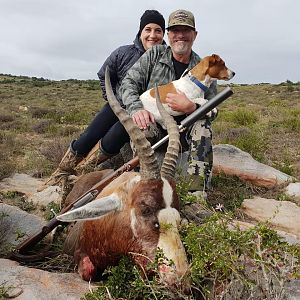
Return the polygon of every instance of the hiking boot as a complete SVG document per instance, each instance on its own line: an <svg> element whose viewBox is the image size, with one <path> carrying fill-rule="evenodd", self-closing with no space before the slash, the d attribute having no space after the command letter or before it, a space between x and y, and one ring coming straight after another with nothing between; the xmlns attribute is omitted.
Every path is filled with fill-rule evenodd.
<svg viewBox="0 0 300 300"><path fill-rule="evenodd" d="M83 157L78 155L73 151L72 146L70 146L60 162L58 167L51 175L49 179L45 184L47 186L54 185L58 185L62 182L63 178L64 180L71 175L75 175L75 169L79 162L82 161Z"/></svg>
<svg viewBox="0 0 300 300"><path fill-rule="evenodd" d="M82 174L87 173L93 171L97 166L98 165L103 162L109 158L113 156L113 155L106 153L101 146L101 141L99 141L87 155L87 156L80 161L76 166L76 171L77 171Z"/></svg>

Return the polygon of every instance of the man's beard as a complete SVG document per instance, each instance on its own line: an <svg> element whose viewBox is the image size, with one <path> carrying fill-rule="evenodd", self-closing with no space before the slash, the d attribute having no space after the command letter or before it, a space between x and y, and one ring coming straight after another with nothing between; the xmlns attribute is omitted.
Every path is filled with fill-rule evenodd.
<svg viewBox="0 0 300 300"><path fill-rule="evenodd" d="M175 42L173 46L173 50L176 54L181 55L187 53L188 49L189 51L189 46L188 42L182 41L178 42Z"/></svg>

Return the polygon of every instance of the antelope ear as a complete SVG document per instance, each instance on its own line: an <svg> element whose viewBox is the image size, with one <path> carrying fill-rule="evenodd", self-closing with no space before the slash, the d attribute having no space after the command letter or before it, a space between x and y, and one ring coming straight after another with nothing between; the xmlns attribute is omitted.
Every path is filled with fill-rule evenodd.
<svg viewBox="0 0 300 300"><path fill-rule="evenodd" d="M83 206L69 211L63 214L56 216L56 219L63 222L72 222L80 220L91 220L99 218L109 213L114 211L121 210L122 206L122 202L116 194L112 194L112 195L95 200Z"/></svg>

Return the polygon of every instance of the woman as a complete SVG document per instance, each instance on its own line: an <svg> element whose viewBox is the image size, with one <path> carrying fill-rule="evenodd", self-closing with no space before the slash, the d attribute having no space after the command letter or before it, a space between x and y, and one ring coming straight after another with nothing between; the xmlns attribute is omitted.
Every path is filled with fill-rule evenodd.
<svg viewBox="0 0 300 300"><path fill-rule="evenodd" d="M91 123L78 139L71 142L70 146L56 170L51 176L47 184L51 185L59 183L62 179L73 173L76 167L82 168L91 163L97 165L112 156L118 154L120 150L129 140L128 134L111 109L107 102L101 110L100 110ZM104 76L106 67L109 67L112 87L116 95L122 80L125 76L128 70L139 58L143 53L154 45L160 44L164 43L163 38L165 30L165 21L163 16L156 10L146 10L141 17L139 30L133 44L122 46L113 51L106 60L98 73L103 94L103 98L107 101ZM122 99L119 100L122 105Z"/></svg>

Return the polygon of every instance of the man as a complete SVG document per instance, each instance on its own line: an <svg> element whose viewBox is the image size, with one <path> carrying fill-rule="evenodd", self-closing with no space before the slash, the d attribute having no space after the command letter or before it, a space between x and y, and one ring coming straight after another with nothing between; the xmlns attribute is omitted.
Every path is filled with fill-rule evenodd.
<svg viewBox="0 0 300 300"><path fill-rule="evenodd" d="M181 77L183 73L187 72L195 66L201 59L192 49L193 44L197 36L194 17L192 13L188 11L180 9L172 13L169 17L167 32L170 46L166 47L159 45L153 47L146 52L133 66L128 72L121 84L119 91L119 97L121 97L126 108L136 124L142 129L147 129L150 125L154 123L154 117L150 112L143 109L143 104L139 99L139 95L158 84L159 85L166 84ZM217 115L215 110L210 116L198 121L193 125L188 134L189 144L189 153L187 173L195 180L199 190L199 182L205 190L210 184L212 165L212 146L211 141L212 137L211 126L211 120ZM179 94L167 94L166 100L168 104L172 109L189 114L197 109L196 104L186 97L184 93L179 92ZM216 84L213 84L205 94L205 99L211 99L216 93ZM175 117L178 122L186 116Z"/></svg>

